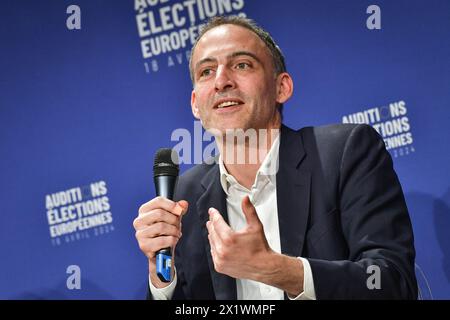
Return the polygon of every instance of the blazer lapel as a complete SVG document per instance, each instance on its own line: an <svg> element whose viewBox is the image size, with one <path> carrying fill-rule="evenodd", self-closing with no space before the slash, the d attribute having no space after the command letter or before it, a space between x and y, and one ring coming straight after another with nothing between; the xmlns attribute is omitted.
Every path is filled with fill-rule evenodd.
<svg viewBox="0 0 450 320"><path fill-rule="evenodd" d="M296 132L282 125L281 131L279 157L279 170L276 177L277 184L277 202L279 223L281 242L281 250L283 254L297 257L302 255L309 214L311 174L308 170L301 170L301 163L305 156L305 153L301 136Z"/></svg>
<svg viewBox="0 0 450 320"><path fill-rule="evenodd" d="M197 213L199 214L202 225L202 235L204 240L206 253L213 286L217 301L218 300L237 300L236 279L220 273L215 270L214 265L210 251L211 250L208 238L208 232L206 227L206 223L209 219L208 210L211 207L216 208L222 215L228 224L228 218L226 200L226 195L224 192L220 183L220 173L218 165L214 165L206 174L201 181L201 184L205 190L204 194L197 200Z"/></svg>

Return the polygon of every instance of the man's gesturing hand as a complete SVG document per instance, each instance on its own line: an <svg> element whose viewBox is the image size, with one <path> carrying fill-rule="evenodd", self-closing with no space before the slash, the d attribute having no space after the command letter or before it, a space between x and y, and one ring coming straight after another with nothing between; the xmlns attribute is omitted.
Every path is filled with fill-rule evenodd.
<svg viewBox="0 0 450 320"><path fill-rule="evenodd" d="M208 236L211 248L211 253L216 271L230 276L235 278L259 280L264 276L268 265L268 258L274 253L271 249L265 237L262 223L259 219L255 208L246 195L242 202L242 209L248 225L243 229L239 231L233 231L225 221L219 212L213 208L209 208L209 220L206 225L208 230Z"/></svg>
<svg viewBox="0 0 450 320"><path fill-rule="evenodd" d="M247 221L247 225L243 230L237 231L233 231L223 219L220 213L215 208L210 208L209 212L210 220L207 222L208 236L211 248L211 253L216 271L239 279L248 279L264 283L281 289L289 294L290 296L295 297L303 291L303 264L299 259L278 253L274 251L270 248L265 236L263 226L259 219L255 208L246 195L242 202L242 209Z"/></svg>

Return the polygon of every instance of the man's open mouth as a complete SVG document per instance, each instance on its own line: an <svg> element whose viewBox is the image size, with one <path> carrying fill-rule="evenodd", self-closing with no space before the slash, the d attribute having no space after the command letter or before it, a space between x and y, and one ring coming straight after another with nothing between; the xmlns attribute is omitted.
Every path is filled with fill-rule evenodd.
<svg viewBox="0 0 450 320"><path fill-rule="evenodd" d="M228 100L221 100L215 103L217 104L214 105L214 109L222 109L230 107L237 105L243 104L243 102L239 100L234 99L230 99Z"/></svg>

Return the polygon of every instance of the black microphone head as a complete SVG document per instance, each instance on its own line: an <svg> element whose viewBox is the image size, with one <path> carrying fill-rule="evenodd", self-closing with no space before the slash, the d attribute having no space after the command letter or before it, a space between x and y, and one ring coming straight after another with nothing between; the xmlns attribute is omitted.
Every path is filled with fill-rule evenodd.
<svg viewBox="0 0 450 320"><path fill-rule="evenodd" d="M160 148L155 155L153 169L154 173L154 177L159 176L178 176L179 172L179 163L178 154L174 150L167 148Z"/></svg>

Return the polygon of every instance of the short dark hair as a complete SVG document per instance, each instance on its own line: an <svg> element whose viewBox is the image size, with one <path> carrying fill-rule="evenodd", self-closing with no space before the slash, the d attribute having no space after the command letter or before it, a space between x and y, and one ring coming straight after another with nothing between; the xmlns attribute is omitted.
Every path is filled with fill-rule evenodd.
<svg viewBox="0 0 450 320"><path fill-rule="evenodd" d="M194 51L199 41L206 32L216 27L227 24L235 25L243 27L255 33L265 44L271 53L275 74L278 75L287 71L284 56L281 50L269 33L256 24L254 20L245 17L235 16L217 16L212 18L202 27L200 32L194 43L190 53L189 66L190 75L192 83L195 83L192 65L192 59ZM279 108L280 113L282 116L282 111L283 105L280 103Z"/></svg>

